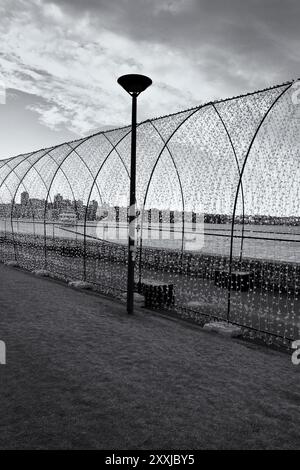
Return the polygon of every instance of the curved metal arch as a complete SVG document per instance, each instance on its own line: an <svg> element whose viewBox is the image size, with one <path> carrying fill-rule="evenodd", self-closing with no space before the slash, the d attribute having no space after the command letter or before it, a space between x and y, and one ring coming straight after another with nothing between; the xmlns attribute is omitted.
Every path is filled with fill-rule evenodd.
<svg viewBox="0 0 300 470"><path fill-rule="evenodd" d="M6 188L10 194L11 196L12 199L13 197L13 195L9 187L6 183L7 182L4 183Z"/></svg>
<svg viewBox="0 0 300 470"><path fill-rule="evenodd" d="M154 172L159 161L164 151L167 147L169 142L182 125L189 119L198 112L211 104L211 102L209 102L193 110L174 130L165 142L160 152L152 169L152 170L148 183L145 194L143 205L145 206L148 194L149 189ZM181 253L181 261L182 259L182 251Z"/></svg>
<svg viewBox="0 0 300 470"><path fill-rule="evenodd" d="M49 186L45 201L44 212L44 256L45 266L46 268L47 258L47 253L46 232L46 227L45 223L46 217L47 205L49 196L53 182L61 166L66 160L73 152L76 149L85 142L92 137L90 136L89 136L84 139L80 140L78 144L69 151L60 164L56 164L58 165L56 170L54 173ZM63 144L59 146L63 146L65 144ZM68 183L70 182L67 179ZM73 190L71 190L72 192L73 194Z"/></svg>
<svg viewBox="0 0 300 470"><path fill-rule="evenodd" d="M99 135L103 135L109 143L111 146L113 150L115 150L118 156L126 171L129 178L130 178L129 172L122 157L117 149L106 135L106 133L98 134ZM98 192L101 203L103 202L103 201L99 187L97 182L94 178L94 176L86 163L82 158L80 154L75 150L74 149L75 152L81 160L85 165L93 179L93 186L95 183ZM88 206L91 195L89 195L89 197L85 213L84 226L85 228L86 222L86 217L88 209ZM86 232L84 232L84 237L86 237ZM119 141L118 143L115 145L118 145ZM70 148L72 148L69 144Z"/></svg>
<svg viewBox="0 0 300 470"><path fill-rule="evenodd" d="M86 138L81 140L80 141L77 146L76 145L73 149L69 144L70 143L65 143L53 148L52 150L56 148L63 147L64 145L68 145L71 149L71 151L67 153L67 154L62 161L58 164L54 158L50 155L49 155L52 160L56 163L57 167L53 175L48 188L47 189L47 194L45 202L44 211L44 218L45 218L47 203L52 185L55 178L59 170L61 170L66 178L67 181L70 187L72 193L74 198L74 195L72 187L65 173L61 168L61 166L70 155L82 144L90 138L90 135Z"/></svg>
<svg viewBox="0 0 300 470"><path fill-rule="evenodd" d="M185 209L185 203L183 189L181 180L178 168L175 161L171 151L170 150L168 144L162 136L161 132L160 132L150 119L149 122L153 127L156 131L164 144L165 144L165 148L166 148L172 161L173 165L175 169L179 184L180 188L182 202L183 212Z"/></svg>
<svg viewBox="0 0 300 470"><path fill-rule="evenodd" d="M169 142L182 125L190 118L205 107L206 107L212 103L208 103L204 105L203 106L196 109L183 120L171 134L165 142L158 156L152 169L148 183L146 190L143 204L145 205L146 203L147 198L150 184L155 170L158 163L163 153Z"/></svg>
<svg viewBox="0 0 300 470"><path fill-rule="evenodd" d="M183 190L181 181L178 169L176 163L170 150L168 145L163 137L160 132L150 119L149 120L145 122L149 122L156 131L165 146L169 154L174 166L177 175L181 193L182 203L183 213L185 210L185 204ZM141 220L141 234L140 238L139 257L139 284L141 284L142 268L142 237L143 233L144 211L144 204L143 206ZM185 227L184 222L184 218L183 216L182 223L183 221L182 228L182 242L181 253L183 253L184 237L184 229Z"/></svg>
<svg viewBox="0 0 300 470"><path fill-rule="evenodd" d="M9 187L5 181L4 184L6 188L10 194L11 198L13 197L12 193ZM0 195L2 202L3 202L2 198Z"/></svg>
<svg viewBox="0 0 300 470"><path fill-rule="evenodd" d="M88 208L90 200L94 186L99 174L107 160L112 153L116 148L123 140L125 138L131 133L131 128L129 128L128 132L122 136L120 140L114 145L111 144L112 148L105 158L95 176L90 191L87 201L85 213L84 224L84 246L83 263L84 261L83 270L83 277L85 281L86 279L86 228L87 216ZM136 126L139 127L140 123Z"/></svg>
<svg viewBox="0 0 300 470"><path fill-rule="evenodd" d="M18 162L16 166L7 174L3 180L0 185L0 190L3 184L10 175L18 166L33 155L38 153L44 150L44 152L36 161L32 163L30 167L22 177L22 181L27 174L34 166L35 165L50 152L66 144L59 144L52 147L46 148L48 149L43 149L31 152L32 153L21 155L20 156L20 157L24 156L24 158ZM19 156L15 156L17 157L11 157L10 159L6 160L4 164L0 167L0 169L10 162L12 160L19 157ZM20 178L16 175L19 180Z"/></svg>
<svg viewBox="0 0 300 470"><path fill-rule="evenodd" d="M75 206L75 210L76 214L78 214L76 201L73 189L68 178L63 169L60 168L60 169L64 175L71 190L71 192L73 196ZM33 168L37 171L35 167L34 166L36 162L27 170L27 171L24 176L23 174L22 180L21 180L15 193L15 197L16 195L21 183L23 184L25 189L26 189L24 184L23 181L24 179L32 168ZM50 157L55 164L58 165L56 161L52 155L48 152L47 153L47 154L43 156L43 159L46 155L49 157ZM42 180L44 183L47 191L48 189L45 183L42 178ZM44 218L44 230L45 228L45 216ZM39 158L38 162L40 160ZM35 213L33 212L32 212L33 214ZM51 202L51 197L50 200Z"/></svg>
<svg viewBox="0 0 300 470"><path fill-rule="evenodd" d="M36 163L37 163L46 156L48 155L55 163L57 163L50 153L52 151L57 148L65 144L61 144L47 149L46 148L44 153L35 161L30 166L22 177L22 179L19 178L17 174L16 175L19 180L19 183L16 190L12 200L11 215L11 222L12 236L14 241L13 217L13 212L15 205L15 198L18 190L21 184L23 184L26 191L25 183L24 185L23 181L24 179L30 171L31 171L33 167L35 170L41 178L45 186L47 192L48 189L46 184L44 180L41 176L37 169L35 167ZM24 159L15 166L9 174L16 171L15 170L15 169L19 164L20 163L25 161L25 159ZM33 207L31 202L30 202L32 213L34 219L34 212ZM45 215L44 218L44 237L46 232L45 223ZM27 157L29 157L33 155L33 154L38 152L34 152ZM14 251L15 249L15 244L13 241L14 245ZM15 252L15 258L16 256L16 250ZM0 189L2 185L1 183L0 187ZM5 181L7 177L6 177L4 181ZM71 190L72 192L72 187Z"/></svg>
<svg viewBox="0 0 300 470"><path fill-rule="evenodd" d="M14 199L12 194L6 183L7 178L13 173L16 168L28 158L37 152L35 151L28 154L20 155L20 157L24 156L17 164L13 169L10 167L9 162L15 158L18 158L16 157L11 157L8 159L4 160L3 165L0 166L1 170L6 164L10 170L6 176L5 176L0 185L0 189L1 189L3 184L5 184L6 188L8 189L10 194L12 198L11 205L10 213L11 227L14 251L15 259L16 261L16 251L14 237L14 233L12 219L12 215L14 204ZM18 175L16 174L17 178L19 179Z"/></svg>
<svg viewBox="0 0 300 470"><path fill-rule="evenodd" d="M31 166L31 168L37 163L45 156L51 151L52 151L66 144L64 143L62 144L58 144L54 146L48 148L42 149L37 150L30 153L16 156L10 158L6 160L4 164L0 168L1 169L5 164L14 159L20 157L24 156L24 158L13 168L15 169L16 168L22 163L33 155L40 152L44 151L43 155L40 156ZM10 171L8 175L6 175L4 179L1 183L0 186L0 190L1 188L3 183L11 173L13 171ZM94 137L92 136L88 136L88 138ZM66 143L69 145L70 143L71 142Z"/></svg>
<svg viewBox="0 0 300 470"><path fill-rule="evenodd" d="M10 157L9 159L5 159L1 162L4 163L0 166L0 170L9 162L15 158L18 158L16 157ZM24 161L24 160L25 159L21 160Z"/></svg>
<svg viewBox="0 0 300 470"><path fill-rule="evenodd" d="M129 178L130 180L130 175L128 169L119 152L116 147L115 150L121 161L126 171ZM108 141L113 148L113 144L106 135L107 134L103 134L104 136Z"/></svg>
<svg viewBox="0 0 300 470"><path fill-rule="evenodd" d="M40 157L37 161L33 162L31 166L26 171L22 177L22 179L19 178L18 175L16 175L19 180L19 182L13 197L13 202L12 211L13 211L15 204L15 199L18 191L22 183L27 193L28 191L24 183L25 182L23 182L29 172L33 169L34 169L40 178L44 185L47 191L48 188L41 174L37 169L35 166L36 163L41 160L42 157ZM34 219L34 213L32 210L33 217ZM47 153L43 155L43 157L48 153L50 152L47 152ZM32 205L30 201L31 207Z"/></svg>
<svg viewBox="0 0 300 470"><path fill-rule="evenodd" d="M89 172L93 180L94 176L91 171L89 167L78 152L75 149L74 151L77 156L78 156ZM101 193L97 184L96 184L100 200L102 203L102 198ZM72 148L68 143L67 145L71 148Z"/></svg>
<svg viewBox="0 0 300 470"><path fill-rule="evenodd" d="M0 186L0 190L2 186L2 185L6 180L7 178L12 172L16 174L17 178L19 179L19 183L16 190L12 200L11 213L11 221L12 233L13 231L13 227L12 216L15 205L15 198L18 190L24 179L28 173L34 167L38 174L39 174L34 165L38 162L54 148L53 146L51 149L47 149L45 153L41 156L34 162L31 165L27 170L23 176L22 174L22 179L20 179L18 175L15 173L15 169L19 166L20 163L22 163L36 153L40 152L39 151L31 152L33 153L29 154L14 167L6 176L2 182ZM40 174L41 178L45 185L45 183L43 179ZM31 210L32 208L32 204L30 201L31 206ZM24 187L26 191L25 184L24 186ZM33 215L34 211L32 210ZM7 187L6 183L5 184Z"/></svg>
<svg viewBox="0 0 300 470"><path fill-rule="evenodd" d="M14 252L15 261L17 261L17 255L15 243L14 231L13 227L11 213L12 215L12 207L10 210L11 232L12 239ZM13 197L12 193L9 187L6 183L6 182L4 183L7 189L11 196L11 198ZM5 235L6 233L6 222L5 223ZM6 220L6 218L4 219Z"/></svg>
<svg viewBox="0 0 300 470"><path fill-rule="evenodd" d="M65 145L67 145L65 144L58 144L58 145L45 149L45 151L37 160L32 163L30 167L26 170L25 174L22 177L22 179L19 184L15 193L15 197L16 195L18 190L20 186L20 185L29 172L33 169L37 172L43 182L45 186L46 190L48 190L48 188L44 180L39 172L35 167L35 165L47 155L57 164L57 163L50 153L51 152L56 149ZM39 151L35 152L34 152L30 155L31 157L34 153L38 153ZM67 146L71 147L68 142ZM26 160L22 160L22 162L24 161ZM15 169L18 165L16 165ZM1 190L1 186L0 184L0 188ZM71 190L72 192L72 187Z"/></svg>
<svg viewBox="0 0 300 470"><path fill-rule="evenodd" d="M105 137L113 149L114 150L115 150L118 156L126 171L129 178L130 178L129 172L125 163L119 152L116 147L113 144L108 137L105 132L96 134L97 136L99 135L103 135L103 137ZM88 170L93 179L94 179L94 175L92 173L90 169L86 163L82 158L80 154L75 150L74 151L78 156L84 164ZM101 203L102 202L103 202L100 190L99 189L97 182L95 182L96 186L97 187ZM71 149L72 147L68 144L70 143L66 143ZM118 142L116 145L117 145L120 143ZM95 136L91 136L89 137L93 137Z"/></svg>
<svg viewBox="0 0 300 470"><path fill-rule="evenodd" d="M36 153L40 152L39 151L35 151L29 154L24 154L24 158L18 162L14 168L12 169L8 164L13 158L17 158L18 157L14 157L7 161L5 163L1 168L0 166L0 169L5 166L5 164L7 164L11 171L6 175L0 184L0 191L4 182L17 167L26 160Z"/></svg>
<svg viewBox="0 0 300 470"><path fill-rule="evenodd" d="M220 113L216 107L214 103L212 103L212 107L213 107L222 124L227 135L232 149L234 154L235 159L239 175L239 178L241 175L241 171L238 159L234 145L231 136L223 119ZM244 231L245 227L244 226L245 210L244 191L242 181L241 183L242 207L242 232L240 250L240 263L242 260L243 247L244 239Z"/></svg>
<svg viewBox="0 0 300 470"><path fill-rule="evenodd" d="M24 180L29 172L33 169L35 170L40 177L45 186L46 190L48 189L46 184L44 180L39 172L35 167L36 163L37 163L46 156L48 156L56 163L57 163L50 153L52 151L56 148L58 148L63 145L59 145L57 146L56 146L46 150L38 159L31 164L31 165L22 176L22 179L19 178L17 174L16 175L19 180L19 183L14 194L12 202L11 213L11 224L13 237L14 237L13 226L13 212L15 205L15 198L21 184L23 184L25 190L28 192L24 183ZM34 212L32 203L30 200L30 202L33 218L34 220ZM44 219L44 233L45 231L45 217ZM14 174L15 172L15 167L13 170ZM22 162L24 161L23 159ZM71 190L72 192L72 187Z"/></svg>
<svg viewBox="0 0 300 470"><path fill-rule="evenodd" d="M11 157L6 159L1 160L2 164L3 163L0 167L1 170L5 165L13 160L18 158L21 157L25 157L21 160L20 161L22 162L27 158L34 154L35 153L37 153L41 150L36 150L38 151L35 151L23 154L16 156ZM16 164L16 166L15 169L17 166Z"/></svg>
<svg viewBox="0 0 300 470"><path fill-rule="evenodd" d="M35 170L35 171L40 178L43 184L44 185L46 190L48 189L47 186L47 185L41 173L35 166L36 161L31 167L30 170L32 169ZM25 173L27 174L23 176L22 180L26 177L29 172L27 173Z"/></svg>
<svg viewBox="0 0 300 470"><path fill-rule="evenodd" d="M71 184L67 175L63 169L61 167L61 163L59 166L59 170L62 171L63 175L64 175L69 186L73 197L75 207L75 211L78 216L77 205L76 200L72 185ZM58 165L54 158L50 155L49 155L52 160ZM49 195L48 198L50 195L49 193ZM50 199L51 201L51 198Z"/></svg>
<svg viewBox="0 0 300 470"><path fill-rule="evenodd" d="M116 151L116 147L121 143L121 141L131 133L131 129L129 129L129 131L121 137L121 138L114 146L111 142L112 148L105 158L95 176L92 184L87 202L87 206L85 216L87 216L87 212L88 204L89 204L93 189L100 172L102 169L107 160L114 150L115 151ZM142 123L137 126L137 127L142 124Z"/></svg>
<svg viewBox="0 0 300 470"><path fill-rule="evenodd" d="M27 169L25 173L22 177L22 181L27 174L34 166L37 163L46 155L56 147L53 147L48 149L47 148L46 152L41 155L37 160L33 162L29 168L30 169ZM7 178L19 165L20 164L24 162L27 158L25 160L25 158L19 162L9 173L4 179L0 185L0 190L2 186L2 185ZM28 158L35 154L35 153L39 153L39 151L36 151L27 156ZM18 175L16 175L18 179L19 179ZM18 185L18 187L17 190L19 187ZM20 183L19 184L20 186Z"/></svg>
<svg viewBox="0 0 300 470"><path fill-rule="evenodd" d="M247 161L254 143L259 132L266 119L275 105L280 99L292 86L294 82L288 84L286 88L278 95L270 106L261 120L254 134L248 149L243 163L235 197L232 218L231 231L231 235L230 252L229 259L228 282L228 289L227 312L227 321L229 321L230 312L231 292L231 279L232 271L233 249L233 237L235 221L236 210L238 198L239 190L241 186L243 176Z"/></svg>
<svg viewBox="0 0 300 470"><path fill-rule="evenodd" d="M10 213L11 231L13 243L15 259L17 262L17 255L15 243L15 236L13 222L13 213L15 206L15 199L17 191L20 186L21 182L24 186L25 191L28 191L24 183L23 182L24 175L23 175L21 180L20 178L15 171L14 167L11 172L9 174L13 172L19 181L16 192L13 195L9 188L9 191L12 197L12 200ZM9 187L6 183L6 177L2 184L1 185L4 183L7 188ZM33 214L34 214L32 203L30 200L31 209Z"/></svg>

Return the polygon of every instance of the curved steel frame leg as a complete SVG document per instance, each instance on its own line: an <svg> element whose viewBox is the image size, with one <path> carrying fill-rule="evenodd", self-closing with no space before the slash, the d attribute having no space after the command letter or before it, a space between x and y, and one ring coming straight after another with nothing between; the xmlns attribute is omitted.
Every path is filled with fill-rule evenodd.
<svg viewBox="0 0 300 470"><path fill-rule="evenodd" d="M231 146L235 159L238 171L239 177L240 179L241 177L241 171L237 155L231 136L223 119L220 113L216 107L214 103L212 105L223 126ZM241 184L242 206L242 232L240 250L240 262L242 261L243 249L244 236L245 216L245 210L244 193L242 181L241 179Z"/></svg>
<svg viewBox="0 0 300 470"><path fill-rule="evenodd" d="M112 148L105 158L101 164L99 169L94 177L94 179L92 183L87 201L85 214L84 221L84 239L83 268L83 276L84 282L86 279L86 259L87 253L86 234L86 230L87 218L88 208L91 196L98 177L104 165L108 159L111 154L115 151L117 147L123 140L126 137L131 133L131 128L130 128L127 133L124 134L115 145L111 144ZM121 160L122 164L126 167L122 159ZM127 172L128 174L128 169Z"/></svg>
<svg viewBox="0 0 300 470"><path fill-rule="evenodd" d="M231 295L231 281L232 273L233 251L233 245L234 231L235 219L238 197L240 186L241 188L243 174L252 148L256 138L260 130L266 119L275 105L279 100L291 87L294 83L290 83L276 98L268 109L263 117L260 122L254 134L246 154L241 171L235 197L233 212L232 216L231 233L230 253L229 260L228 285L227 310L227 320L229 323L230 317Z"/></svg>

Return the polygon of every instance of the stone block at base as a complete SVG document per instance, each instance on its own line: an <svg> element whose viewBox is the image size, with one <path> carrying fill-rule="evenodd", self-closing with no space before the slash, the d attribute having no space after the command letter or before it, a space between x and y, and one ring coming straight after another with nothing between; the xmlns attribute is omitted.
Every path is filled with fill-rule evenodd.
<svg viewBox="0 0 300 470"><path fill-rule="evenodd" d="M242 335L242 331L241 328L228 322L217 321L215 322L210 322L205 324L203 328L204 330L214 332L222 335L228 337L238 337Z"/></svg>
<svg viewBox="0 0 300 470"><path fill-rule="evenodd" d="M34 270L31 272L37 276L45 277L49 277L50 275L49 271L40 269L36 270Z"/></svg>
<svg viewBox="0 0 300 470"><path fill-rule="evenodd" d="M72 287L80 289L85 289L89 290L92 289L92 285L90 283L83 281L69 281L68 284L71 288Z"/></svg>
<svg viewBox="0 0 300 470"><path fill-rule="evenodd" d="M5 265L13 267L19 267L19 263L16 261L8 261L4 263Z"/></svg>
<svg viewBox="0 0 300 470"><path fill-rule="evenodd" d="M139 293L144 296L145 300L145 306L151 308L163 308L167 305L168 306L173 305L175 300L174 295L174 285L164 282L157 281L150 279L142 279L141 282L136 281L135 286Z"/></svg>
<svg viewBox="0 0 300 470"><path fill-rule="evenodd" d="M138 307L144 307L145 305L145 298L144 296L140 294L135 292L134 295L134 305ZM121 295L121 300L125 302L127 301L127 293L125 293Z"/></svg>

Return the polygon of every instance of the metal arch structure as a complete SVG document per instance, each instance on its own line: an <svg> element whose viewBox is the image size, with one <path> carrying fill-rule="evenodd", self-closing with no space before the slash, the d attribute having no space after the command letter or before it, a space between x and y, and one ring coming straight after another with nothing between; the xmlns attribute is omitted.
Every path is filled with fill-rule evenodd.
<svg viewBox="0 0 300 470"><path fill-rule="evenodd" d="M136 254L136 277L140 288L144 277L156 284L173 287L174 299L164 307L200 322L209 319L223 319L242 326L244 334L257 335L268 341L288 342L296 337L299 305L299 266L300 216L299 207L300 113L293 101L293 81L231 98L209 102L187 110L141 122L137 127L137 207L141 206L139 244ZM3 160L0 165L0 258L4 261L14 260L26 269L47 269L53 276L87 281L100 291L120 297L126 289L126 245L119 235L120 230L126 233L130 170L130 146L131 128L127 126L98 133L70 142ZM148 213L148 229L144 221Z"/></svg>
<svg viewBox="0 0 300 470"><path fill-rule="evenodd" d="M128 168L126 166L117 149L117 148L120 143L125 138L130 134L130 130L126 130L128 131L114 144L106 137L106 138L110 145L111 149L102 162L93 179L91 187L89 191L84 218L84 253L83 257L84 265L83 270L84 280L86 280L86 238L87 238L86 233L87 218L88 212L88 208L94 187L96 184L97 179L103 167L107 161L110 155L114 152L116 152L125 169L127 176L129 176Z"/></svg>
<svg viewBox="0 0 300 470"><path fill-rule="evenodd" d="M242 260L243 242L244 236L243 238L244 232L244 219L245 213L244 194L242 182L242 177L240 168L235 148L232 141L230 134L223 119L215 105L214 104L212 105L223 126L230 143L234 156L238 170L241 183L240 188L241 188L242 204L242 208L243 212L242 217L242 234L241 241L240 256L240 260ZM237 192L238 193L239 192L239 188L238 187Z"/></svg>
<svg viewBox="0 0 300 470"><path fill-rule="evenodd" d="M170 151L168 146L168 142L165 141L161 133L157 128L153 122L150 119L149 122L158 134L164 145L153 167L149 180L145 194L142 211L141 218L142 218L141 225L140 247L139 258L139 285L141 285L142 277L142 245L143 231L144 223L143 225L144 217L144 207L146 203L149 188L154 171L161 155L164 149L168 149L167 150L172 160L172 163L176 172L177 177L180 188L180 192L182 205L182 210L184 214L185 207L184 196L181 181L179 174L178 169ZM183 217L182 230L182 237L181 252L183 252L184 246L184 219Z"/></svg>
<svg viewBox="0 0 300 470"><path fill-rule="evenodd" d="M237 201L240 188L242 188L242 181L243 175L254 141L267 117L281 97L292 87L293 83L286 86L270 105L260 121L258 126L255 131L245 157L241 170L239 169L239 179L235 198L234 203L232 219L231 232L230 252L229 259L229 278L231 278L232 269L233 247L233 235L234 231L235 217L237 206ZM228 283L228 303L227 318L229 321L230 313L230 303L231 287L231 283ZM244 211L244 200L243 202L243 213ZM243 221L243 227L244 225L244 219Z"/></svg>

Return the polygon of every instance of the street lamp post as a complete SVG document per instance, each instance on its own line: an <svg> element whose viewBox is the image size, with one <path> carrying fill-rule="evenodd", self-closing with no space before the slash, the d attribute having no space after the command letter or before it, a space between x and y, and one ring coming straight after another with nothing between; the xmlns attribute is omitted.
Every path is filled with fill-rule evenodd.
<svg viewBox="0 0 300 470"><path fill-rule="evenodd" d="M129 314L133 313L134 293L134 277L135 255L135 229L136 207L136 134L137 112L137 97L152 84L152 80L148 77L136 74L130 74L119 77L118 82L120 86L132 96L132 119L131 142L131 157L130 180L130 191L129 222L128 251L128 267L127 290L127 311Z"/></svg>

